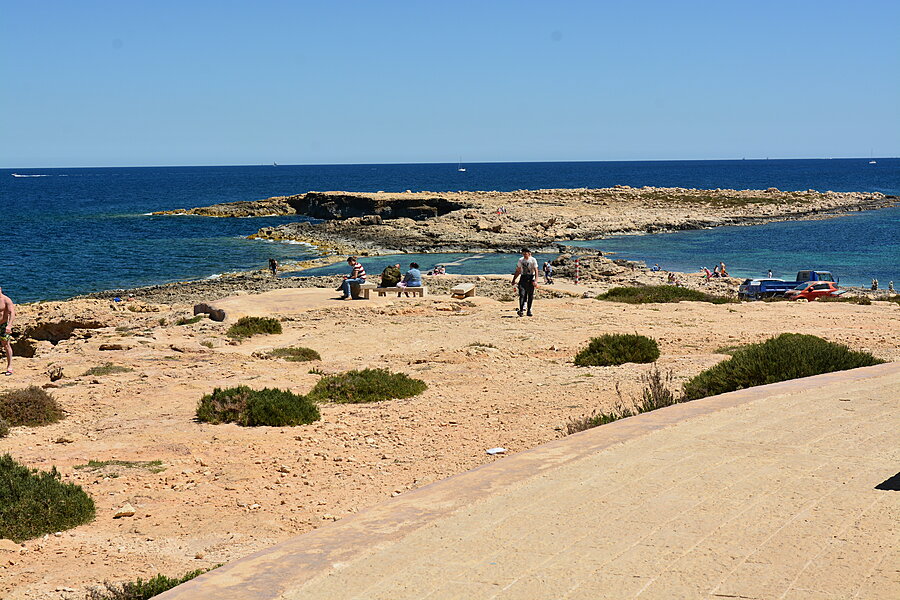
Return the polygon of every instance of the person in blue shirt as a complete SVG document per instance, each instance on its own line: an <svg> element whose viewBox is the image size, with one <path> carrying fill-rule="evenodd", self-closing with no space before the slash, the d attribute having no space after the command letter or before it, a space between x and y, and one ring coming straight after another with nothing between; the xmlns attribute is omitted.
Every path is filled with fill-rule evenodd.
<svg viewBox="0 0 900 600"><path fill-rule="evenodd" d="M412 262L409 269L404 276L402 281L398 283L398 287L422 287L422 277L418 263ZM408 297L408 292L402 292ZM400 296L400 292L398 292L398 297Z"/></svg>

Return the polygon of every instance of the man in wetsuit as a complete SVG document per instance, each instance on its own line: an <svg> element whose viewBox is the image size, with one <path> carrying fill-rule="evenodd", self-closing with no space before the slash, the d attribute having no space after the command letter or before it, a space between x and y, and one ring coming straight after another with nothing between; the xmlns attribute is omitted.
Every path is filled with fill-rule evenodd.
<svg viewBox="0 0 900 600"><path fill-rule="evenodd" d="M4 374L8 376L12 375L11 364L12 355L13 355L11 344L12 334L12 326L15 315L15 306L11 299L2 293L2 288L0 288L0 344L1 342L7 359L7 368Z"/></svg>
<svg viewBox="0 0 900 600"><path fill-rule="evenodd" d="M538 269L538 263L528 248L522 250L522 256L517 263L517 267L512 279L512 283L515 287L517 278L519 279L518 284L519 306L517 313L519 317L523 316L523 312L527 309L527 316L532 317L532 305L535 289L537 285Z"/></svg>

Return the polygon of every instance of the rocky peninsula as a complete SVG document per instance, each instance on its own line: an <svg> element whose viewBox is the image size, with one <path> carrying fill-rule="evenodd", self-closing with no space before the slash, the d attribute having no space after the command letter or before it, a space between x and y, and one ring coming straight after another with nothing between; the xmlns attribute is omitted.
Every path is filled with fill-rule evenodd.
<svg viewBox="0 0 900 600"><path fill-rule="evenodd" d="M316 192L161 213L227 217L248 217L268 215L295 215L308 217L304 221L260 229L253 237L307 242L327 252L370 254L393 253L516 251L525 245L540 250L556 249L558 241L595 239L622 233L648 233L732 225L752 225L776 221L822 219L853 211L882 208L895 204L898 198L878 193L815 191L748 190L635 187L621 186L599 189L562 189L468 192L421 192L387 193Z"/></svg>

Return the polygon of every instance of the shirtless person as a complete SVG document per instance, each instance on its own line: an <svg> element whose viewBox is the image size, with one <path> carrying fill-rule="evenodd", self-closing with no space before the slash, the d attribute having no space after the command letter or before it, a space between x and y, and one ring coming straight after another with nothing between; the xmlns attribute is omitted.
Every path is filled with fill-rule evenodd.
<svg viewBox="0 0 900 600"><path fill-rule="evenodd" d="M7 370L3 373L8 376L12 375L11 364L12 354L12 348L10 342L12 338L11 332L13 321L15 317L15 307L11 299L2 293L2 288L0 288L0 341L5 352L7 360Z"/></svg>

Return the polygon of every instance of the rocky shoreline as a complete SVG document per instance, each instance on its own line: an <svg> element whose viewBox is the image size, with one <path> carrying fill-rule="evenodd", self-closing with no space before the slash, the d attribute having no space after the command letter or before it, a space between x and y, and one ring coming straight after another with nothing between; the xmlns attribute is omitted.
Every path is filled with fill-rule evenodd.
<svg viewBox="0 0 900 600"><path fill-rule="evenodd" d="M380 193L318 192L175 211L160 214L190 214L221 217L245 217L267 215L296 215L316 219L260 229L253 237L307 242L329 253L352 254L474 252L515 252L525 245L541 251L555 251L560 241L597 239L622 233L651 233L732 225L754 225L777 221L825 219L849 212L882 208L896 204L898 198L878 193L847 193L808 191L787 192L772 188L764 190L700 190L696 189L616 186L602 189L556 189L507 192L430 192Z"/></svg>

